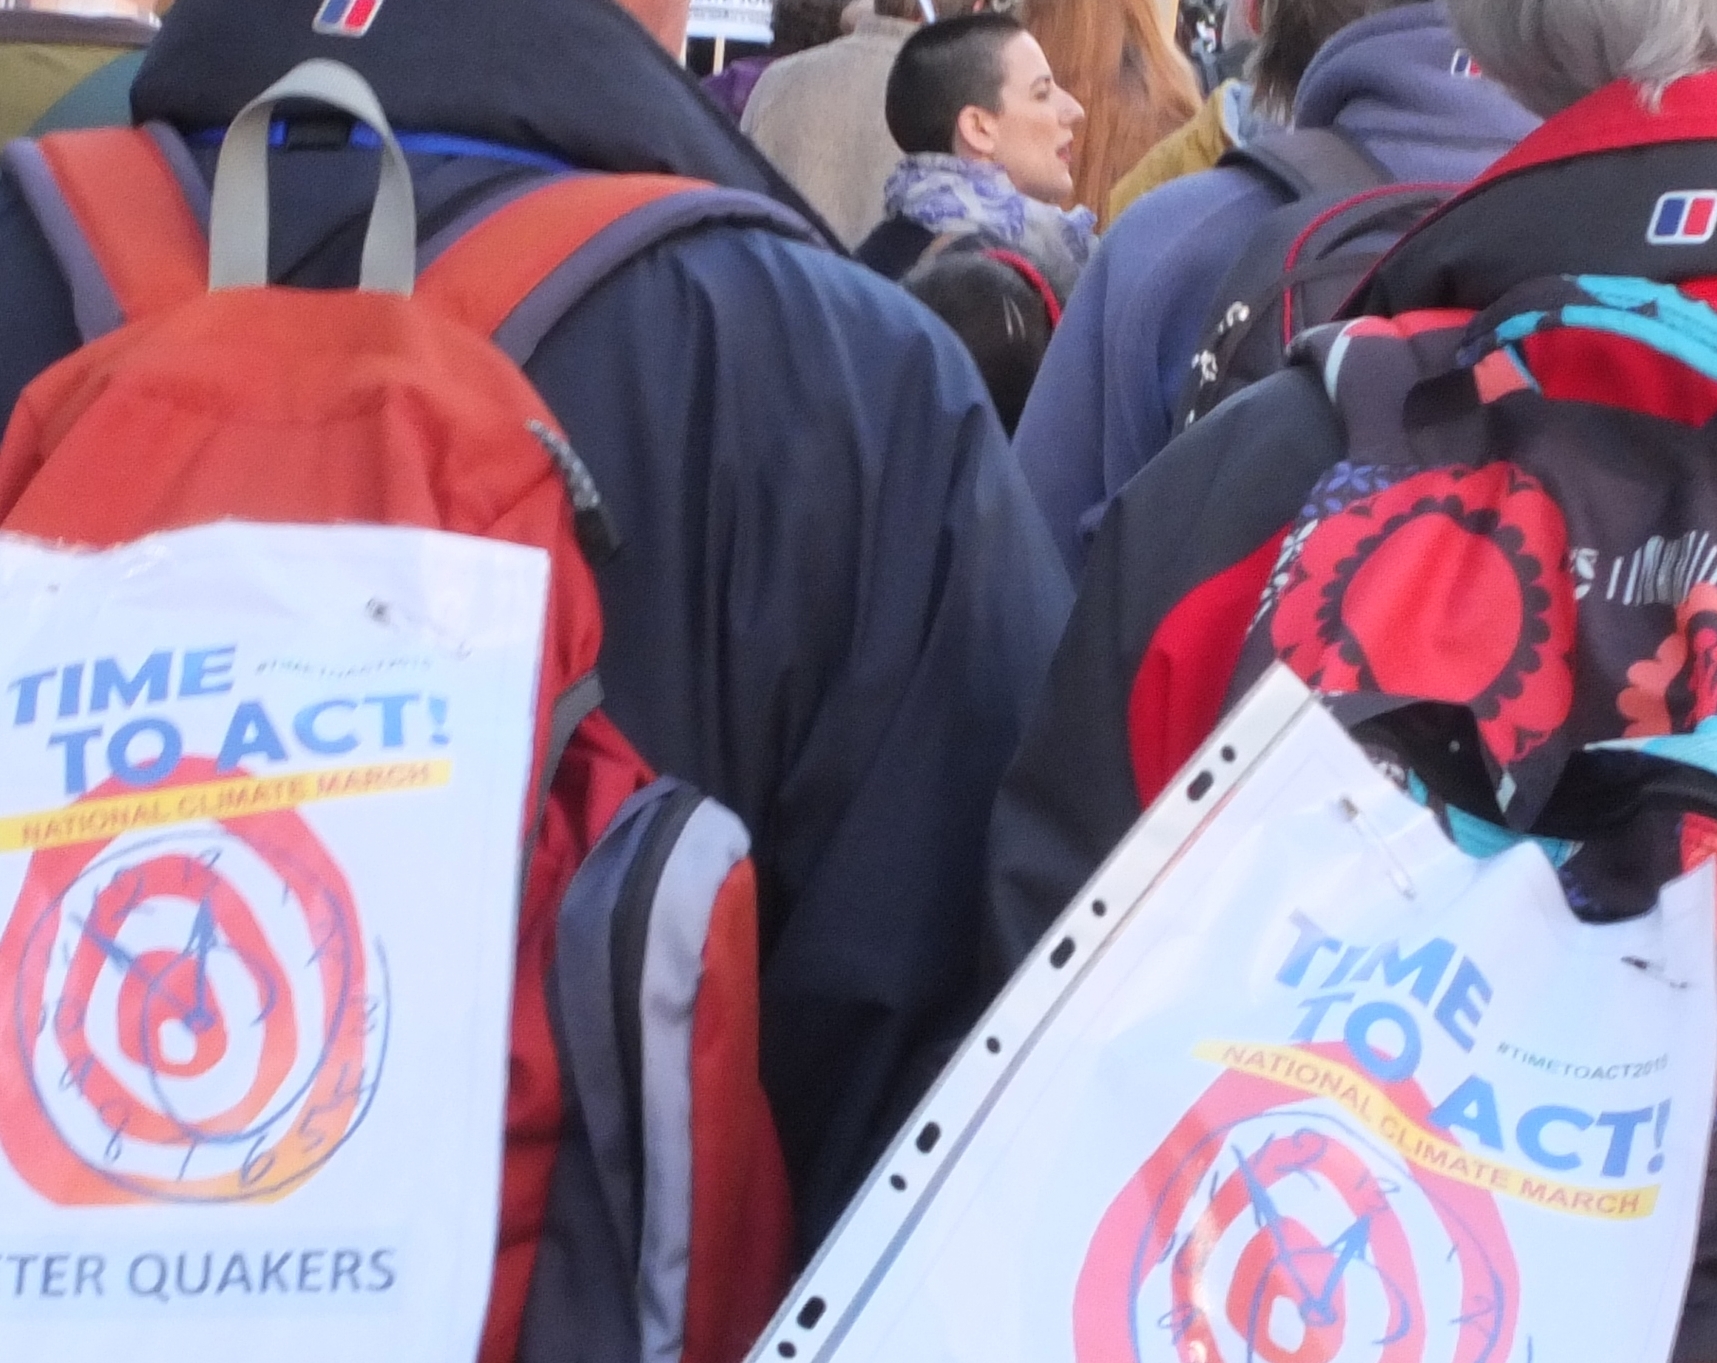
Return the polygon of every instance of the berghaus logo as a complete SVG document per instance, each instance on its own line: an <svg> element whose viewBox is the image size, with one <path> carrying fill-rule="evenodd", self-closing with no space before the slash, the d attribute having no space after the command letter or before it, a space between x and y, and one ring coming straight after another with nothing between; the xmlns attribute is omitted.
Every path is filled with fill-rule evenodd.
<svg viewBox="0 0 1717 1363"><path fill-rule="evenodd" d="M1664 193L1655 204L1646 239L1651 245L1699 245L1709 242L1717 230L1717 190L1681 190Z"/></svg>
<svg viewBox="0 0 1717 1363"><path fill-rule="evenodd" d="M318 34L356 38L364 36L369 30L381 8L382 0L323 0L313 22L313 30Z"/></svg>

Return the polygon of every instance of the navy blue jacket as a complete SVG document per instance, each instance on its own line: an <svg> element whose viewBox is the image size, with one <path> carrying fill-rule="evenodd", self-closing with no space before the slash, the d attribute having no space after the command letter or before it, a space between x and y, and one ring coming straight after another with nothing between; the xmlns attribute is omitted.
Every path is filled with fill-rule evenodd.
<svg viewBox="0 0 1717 1363"><path fill-rule="evenodd" d="M1266 215L1286 201L1285 190L1242 168L1221 167L1163 185L1133 204L1112 226L1070 299L1016 433L1015 448L1070 569L1077 572L1104 505L1169 441L1175 408L1217 290ZM1503 89L1456 60L1456 41L1442 4L1418 3L1381 11L1347 26L1319 51L1300 82L1293 115L1297 127L1335 127L1353 138L1402 182L1464 183L1475 176L1537 123Z"/></svg>
<svg viewBox="0 0 1717 1363"><path fill-rule="evenodd" d="M600 663L611 716L655 767L695 783L736 810L753 833L764 907L764 1072L789 1159L804 1249L814 1248L912 1094L906 1058L948 1024L971 984L989 807L1070 605L1071 591L975 370L956 338L906 294L837 254L756 228L716 224L652 249L607 281L555 327L526 370L592 470L616 518L624 547L598 574L607 630ZM385 6L365 40L313 36L314 0L179 0L133 89L134 113L191 130L222 127L243 103L304 57L346 60L373 82L397 127L489 140L597 170L673 170L802 204L643 30L606 0L421 0ZM372 153L344 147L276 153L273 278L305 286L351 285L374 176ZM13 184L0 178L0 423L23 385L78 342L65 288ZM521 166L482 155L414 155L422 235Z"/></svg>

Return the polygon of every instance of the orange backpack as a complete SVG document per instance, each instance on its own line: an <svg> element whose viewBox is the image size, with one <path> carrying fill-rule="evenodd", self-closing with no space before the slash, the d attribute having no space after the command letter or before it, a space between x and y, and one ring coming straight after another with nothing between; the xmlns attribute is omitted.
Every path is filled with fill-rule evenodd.
<svg viewBox="0 0 1717 1363"><path fill-rule="evenodd" d="M552 565L534 746L535 820L523 831L527 860L520 915L499 1251L481 1360L586 1356L727 1363L743 1355L785 1289L791 1241L784 1168L757 1072L757 952L754 884L745 832L733 815L675 781L658 780L596 705L601 608L584 552L614 547L595 484L518 365L580 292L648 244L712 216L793 228L772 205L670 177L560 175L486 213L419 272L408 166L367 86L349 69L322 60L299 67L240 114L223 147L204 239L195 169L172 134L158 127L55 135L7 154L72 286L87 345L37 378L21 397L0 446L0 531L96 548L222 519L319 525L348 522L425 527L543 548ZM307 291L267 285L267 140L272 109L285 98L315 98L344 109L382 134L382 174L357 291Z"/></svg>

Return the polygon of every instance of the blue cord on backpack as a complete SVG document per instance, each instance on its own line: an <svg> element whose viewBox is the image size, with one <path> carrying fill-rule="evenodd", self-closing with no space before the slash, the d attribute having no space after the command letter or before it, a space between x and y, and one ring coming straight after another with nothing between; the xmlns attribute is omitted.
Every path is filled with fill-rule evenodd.
<svg viewBox="0 0 1717 1363"><path fill-rule="evenodd" d="M549 154L458 135L427 132L396 132L395 136L402 149L408 153L475 156L527 166L555 173L571 170L568 163ZM381 146L380 136L366 125L354 124L348 138L347 146L375 149ZM225 139L225 128L195 130L186 136L186 143L198 147L219 147ZM288 122L276 119L270 126L269 146L277 148L287 145Z"/></svg>

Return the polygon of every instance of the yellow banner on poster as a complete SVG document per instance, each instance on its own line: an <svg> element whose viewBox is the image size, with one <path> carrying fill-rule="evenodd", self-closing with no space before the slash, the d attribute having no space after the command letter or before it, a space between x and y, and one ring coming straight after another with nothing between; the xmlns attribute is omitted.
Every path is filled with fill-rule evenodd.
<svg viewBox="0 0 1717 1363"><path fill-rule="evenodd" d="M1271 1080L1309 1095L1333 1101L1417 1168L1490 1192L1502 1194L1550 1211L1610 1221L1639 1220L1654 1214L1659 1186L1626 1189L1592 1190L1559 1183L1474 1154L1427 1129L1401 1110L1373 1080L1335 1060L1297 1047L1248 1043L1206 1042L1195 1047L1194 1056L1237 1072Z"/></svg>
<svg viewBox="0 0 1717 1363"><path fill-rule="evenodd" d="M37 813L0 818L0 852L37 851L107 840L127 832L277 812L320 801L395 793L446 786L451 780L452 761L441 759L385 763L267 777L242 776L81 801L77 804Z"/></svg>

